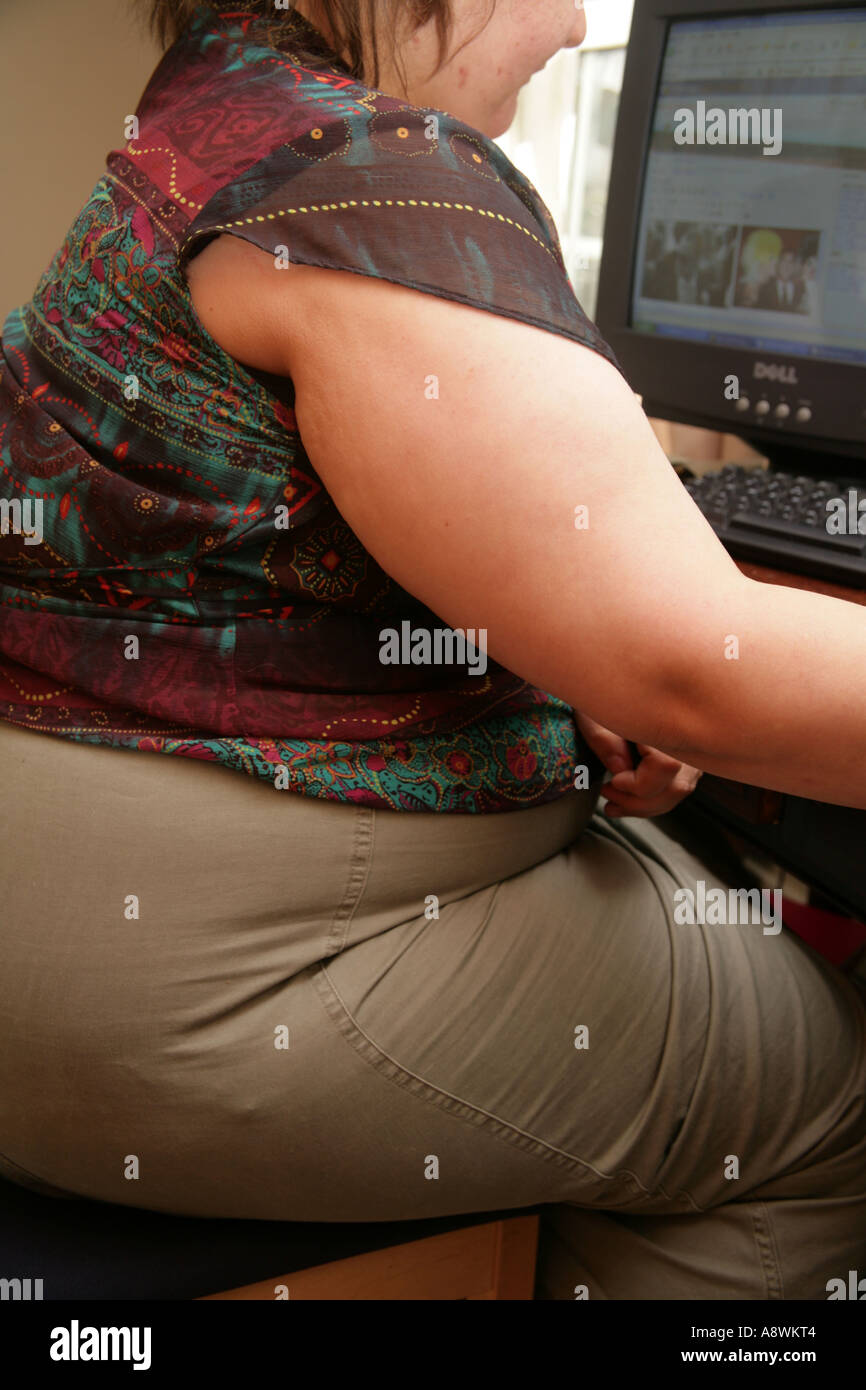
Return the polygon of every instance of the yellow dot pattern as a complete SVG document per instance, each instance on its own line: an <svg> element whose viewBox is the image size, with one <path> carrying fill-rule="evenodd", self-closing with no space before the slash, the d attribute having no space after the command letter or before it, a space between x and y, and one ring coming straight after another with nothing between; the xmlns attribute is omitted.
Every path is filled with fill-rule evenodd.
<svg viewBox="0 0 866 1390"><path fill-rule="evenodd" d="M169 192L171 197L180 204L201 211L204 205L186 197L178 191L176 177L177 163L175 153L170 147L160 147L134 148L130 143L125 151L131 158L154 153L164 153L169 156L171 163L171 169L169 177Z"/></svg>
<svg viewBox="0 0 866 1390"><path fill-rule="evenodd" d="M516 231L521 232L545 251L553 260L557 259L544 241L529 229L506 215L487 209L477 208L467 204L409 198L411 199L354 200L285 208L273 212L238 219L225 224L216 224L206 230L220 232L280 219L285 216L307 215L357 207L373 208L418 207L429 209L456 211L479 216L508 225ZM191 239L187 238L184 248Z"/></svg>
<svg viewBox="0 0 866 1390"><path fill-rule="evenodd" d="M409 714L391 718L367 718L355 719L351 722L362 723L369 726L376 726L383 729L396 727L407 723L416 717L421 708L420 701L416 701ZM349 722L349 716L333 720L324 726L321 737L327 739L331 737L331 732L338 724Z"/></svg>

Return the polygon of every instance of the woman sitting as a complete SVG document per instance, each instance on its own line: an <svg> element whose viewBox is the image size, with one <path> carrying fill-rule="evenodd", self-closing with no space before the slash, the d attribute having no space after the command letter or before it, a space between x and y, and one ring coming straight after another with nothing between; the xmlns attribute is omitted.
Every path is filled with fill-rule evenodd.
<svg viewBox="0 0 866 1390"><path fill-rule="evenodd" d="M167 49L118 148L30 301L5 321L0 360L2 495L41 503L39 534L0 537L0 745L14 851L4 861L0 1006L0 1172L37 1188L188 1215L326 1221L399 1219L546 1204L539 1291L546 1298L825 1298L826 1283L866 1257L865 1006L856 985L785 931L678 921L681 894L716 884L708 868L648 820L679 803L703 770L808 797L866 808L866 648L863 610L829 598L748 581L734 564L676 477L609 349L574 299L553 222L536 192L493 142L512 121L519 88L561 48L583 41L585 17L572 0L305 0L286 9L149 0Z"/></svg>

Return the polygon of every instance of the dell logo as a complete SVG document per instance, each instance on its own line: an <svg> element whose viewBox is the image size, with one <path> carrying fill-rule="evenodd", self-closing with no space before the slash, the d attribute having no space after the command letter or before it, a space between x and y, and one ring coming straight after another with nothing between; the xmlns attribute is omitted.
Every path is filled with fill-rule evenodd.
<svg viewBox="0 0 866 1390"><path fill-rule="evenodd" d="M766 363L758 361L754 365L753 374L754 378L775 380L785 384L794 385L798 383L796 367L778 364Z"/></svg>

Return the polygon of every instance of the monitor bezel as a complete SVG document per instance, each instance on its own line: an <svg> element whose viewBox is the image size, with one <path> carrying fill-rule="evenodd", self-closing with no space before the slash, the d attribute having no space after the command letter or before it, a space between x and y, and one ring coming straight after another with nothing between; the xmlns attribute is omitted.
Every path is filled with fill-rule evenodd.
<svg viewBox="0 0 866 1390"><path fill-rule="evenodd" d="M739 435L772 459L796 453L808 461L809 454L833 453L852 460L866 460L866 367L835 360L698 342L642 332L631 326L633 287L638 255L638 236L650 138L669 26L679 20L746 17L750 14L803 13L825 10L866 10L866 0L831 0L827 5L786 0L635 0L618 116L608 196L596 314L598 325L650 415ZM814 425L744 418L723 395L723 381L732 374L757 392L755 400L766 394L774 408L782 401L791 401L793 418L799 402L812 402ZM755 363L768 361L794 370L797 387L756 386Z"/></svg>

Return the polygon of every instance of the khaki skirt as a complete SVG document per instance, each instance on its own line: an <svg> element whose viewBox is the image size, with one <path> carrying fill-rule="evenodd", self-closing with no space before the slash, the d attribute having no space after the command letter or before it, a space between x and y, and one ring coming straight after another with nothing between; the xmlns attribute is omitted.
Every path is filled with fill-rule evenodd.
<svg viewBox="0 0 866 1390"><path fill-rule="evenodd" d="M380 1221L544 1204L539 1297L627 1299L826 1299L828 1281L866 1268L866 1007L853 984L784 929L681 923L678 900L717 884L705 866L649 820L609 823L595 813L597 787L530 810L483 816L396 813L297 796L205 762L81 745L0 724L4 846L0 906L0 1174L39 1189L194 1216L326 1221Z"/></svg>

